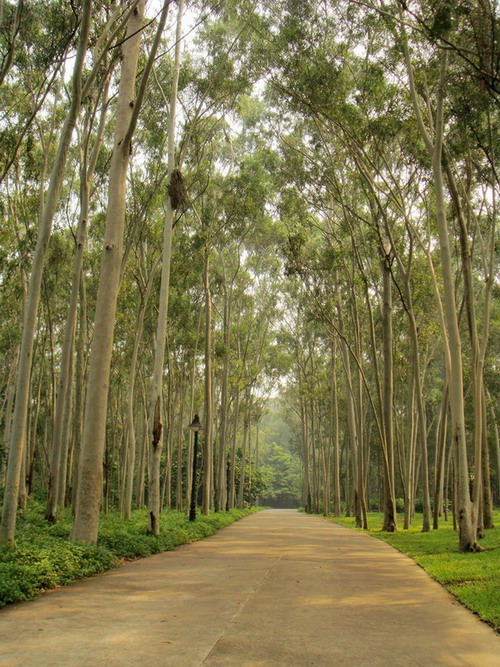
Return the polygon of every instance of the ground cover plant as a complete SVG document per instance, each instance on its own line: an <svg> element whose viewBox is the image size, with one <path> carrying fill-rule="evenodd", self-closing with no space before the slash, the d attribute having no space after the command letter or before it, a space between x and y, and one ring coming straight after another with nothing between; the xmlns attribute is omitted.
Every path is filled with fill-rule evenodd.
<svg viewBox="0 0 500 667"><path fill-rule="evenodd" d="M88 545L70 541L71 517L70 509L62 512L58 523L50 524L44 518L44 508L36 502L30 502L26 511L18 523L19 528L15 546L0 546L0 607L10 603L32 599L43 591L99 573L117 566L125 559L133 559L171 550L180 545L202 539L254 511L233 509L228 512L212 513L206 516L199 514L195 522L189 522L185 514L174 511L164 511L161 516L161 530L159 535L147 534L145 528L147 524L147 510L134 510L130 521L124 521L118 513L114 512L101 516L100 536L97 545Z"/></svg>
<svg viewBox="0 0 500 667"><path fill-rule="evenodd" d="M422 516L417 514L410 529L391 533L382 531L383 513L368 513L368 530L369 534L390 544L411 558L458 599L463 604L500 633L500 511L496 511L494 515L495 528L486 531L485 538L480 541L480 545L485 550L478 553L464 553L458 551L456 536L451 521L441 521L439 529L422 534ZM354 529L354 519L350 517L328 517L335 522ZM403 522L402 516L397 518L401 526Z"/></svg>

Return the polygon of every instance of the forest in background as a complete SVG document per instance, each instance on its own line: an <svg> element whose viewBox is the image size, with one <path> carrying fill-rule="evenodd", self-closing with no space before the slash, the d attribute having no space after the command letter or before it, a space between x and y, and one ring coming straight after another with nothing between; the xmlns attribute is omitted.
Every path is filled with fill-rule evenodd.
<svg viewBox="0 0 500 667"><path fill-rule="evenodd" d="M3 1L0 5L0 487L4 488L0 541L14 542L16 517L32 495L46 503L46 519L55 523L59 506L74 506L73 540L92 543L97 539L99 510L119 509L127 520L133 507L149 507L149 532L157 532L163 507L187 511L191 503L194 435L188 427L196 413L201 417L198 500L203 513L261 502L283 506L303 505L306 511L354 515L362 528L370 507L383 510L385 530L397 530L397 510L403 510L406 529L416 510L423 512L423 531L438 527L442 514L453 515L462 551L479 549L478 539L492 524L492 506L500 501L500 455L496 407L499 403L498 170L499 55L497 9L493 3L446 0L407 3L222 0L217 2L74 1Z"/></svg>

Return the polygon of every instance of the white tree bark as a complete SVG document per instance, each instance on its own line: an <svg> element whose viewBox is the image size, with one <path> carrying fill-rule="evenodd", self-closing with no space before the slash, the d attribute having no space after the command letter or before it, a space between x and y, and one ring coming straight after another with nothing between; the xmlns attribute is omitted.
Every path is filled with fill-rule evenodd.
<svg viewBox="0 0 500 667"><path fill-rule="evenodd" d="M160 527L159 521L161 506L160 477L160 465L163 446L163 426L162 422L165 343L166 337L172 248L173 226L175 211L172 205L171 198L167 196L163 239L161 280L156 337L152 390L149 413L150 470L148 503L149 507L148 531L159 535ZM182 34L183 0L179 0L176 35L175 61L170 103L170 112L168 128L168 175L169 183L175 167L175 139L177 92L181 61L181 42Z"/></svg>
<svg viewBox="0 0 500 667"><path fill-rule="evenodd" d="M16 394L8 461L2 518L0 529L0 543L12 543L14 539L20 474L27 433L27 418L33 349L44 263L63 179L68 152L75 123L81 109L82 89L82 74L91 22L92 8L92 0L84 0L77 53L72 80L72 95L71 104L60 136L58 148L53 164L49 186L39 225L37 241L32 265L27 302L25 309L18 370Z"/></svg>
<svg viewBox="0 0 500 667"><path fill-rule="evenodd" d="M393 307L391 278L390 257L388 253L382 259L381 264L383 279L383 352L384 365L383 418L385 441L388 463L384 468L384 521L383 530L393 532L397 531L397 521L395 495L394 490L395 486L394 479L395 468L394 457L393 397L394 392L392 311Z"/></svg>
<svg viewBox="0 0 500 667"><path fill-rule="evenodd" d="M146 283L142 297L141 305L137 317L132 355L131 360L126 403L127 421L127 428L126 461L124 477L124 490L122 502L122 509L125 520L129 520L131 515L133 492L135 469L136 447L136 434L134 414L134 402L137 371L137 363L147 307L154 279L160 258L158 257L151 270Z"/></svg>
<svg viewBox="0 0 500 667"><path fill-rule="evenodd" d="M99 511L102 491L102 459L104 451L110 368L113 337L123 244L125 213L126 177L129 160L131 135L130 128L134 116L135 94L135 83L144 8L144 0L137 5L129 19L126 38L122 46L123 55L120 85L117 106L113 153L111 162L105 237L96 307L93 339L90 356L83 435L79 461L78 483L72 539L76 541L95 543L97 539Z"/></svg>
<svg viewBox="0 0 500 667"><path fill-rule="evenodd" d="M59 378L55 409L52 450L51 468L49 478L49 490L45 516L48 521L55 522L57 506L64 497L61 488L66 482L66 474L68 443L64 436L65 426L69 421L68 411L71 403L68 399L71 379L70 374L74 344L78 306L78 299L83 263L83 255L86 242L90 187L105 128L105 122L107 107L107 93L109 86L109 76L106 81L102 102L101 116L96 141L88 162L85 147L82 151L83 159L81 173L80 196L80 215L76 234L75 249L73 264L71 292L66 322L59 374ZM88 141L88 137L84 137L82 141Z"/></svg>
<svg viewBox="0 0 500 667"><path fill-rule="evenodd" d="M203 514L208 515L213 503L213 407L212 384L213 380L212 375L212 307L209 270L210 270L208 239L205 246L205 256L203 277L206 309L205 314L205 416L204 443L204 464L202 510Z"/></svg>
<svg viewBox="0 0 500 667"><path fill-rule="evenodd" d="M448 231L442 162L444 134L444 93L448 61L448 54L444 49L440 56L440 68L435 115L435 124L432 137L427 130L422 117L413 75L413 69L407 39L403 31L403 44L405 52L405 62L409 80L411 98L419 130L432 162L432 171L436 205L436 219L438 228L444 296L445 317L450 356L450 379L449 383L452 438L456 453L456 465L459 541L460 551L478 551L476 535L476 522L473 516L469 488L469 476L465 424L462 355L461 339L456 305L449 234Z"/></svg>

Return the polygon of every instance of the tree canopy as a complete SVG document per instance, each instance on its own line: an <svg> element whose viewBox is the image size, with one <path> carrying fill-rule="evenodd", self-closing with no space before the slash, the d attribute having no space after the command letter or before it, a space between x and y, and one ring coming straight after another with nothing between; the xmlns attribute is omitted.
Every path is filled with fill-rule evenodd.
<svg viewBox="0 0 500 667"><path fill-rule="evenodd" d="M149 506L151 532L157 532L162 508L190 509L192 488L204 513L260 502L314 512L352 514L361 528L371 507L383 511L386 530L410 526L416 510L423 512L423 531L438 527L441 515L452 512L463 551L476 551L500 499L500 458L497 420L499 311L498 257L499 47L498 7L489 1L341 2L242 0L171 2L136 0L17 2L0 3L0 483L3 489L2 542L14 542L16 516L31 495L47 503L47 520L56 521L58 507L74 504L73 540L95 542L100 509L118 508L127 519L132 507ZM202 417L201 450L194 460L194 435L187 427L196 412Z"/></svg>

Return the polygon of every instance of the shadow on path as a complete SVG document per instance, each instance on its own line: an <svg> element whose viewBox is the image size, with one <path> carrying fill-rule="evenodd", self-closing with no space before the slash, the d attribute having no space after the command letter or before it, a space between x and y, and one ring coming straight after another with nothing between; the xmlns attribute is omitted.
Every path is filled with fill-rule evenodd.
<svg viewBox="0 0 500 667"><path fill-rule="evenodd" d="M0 611L0 667L138 666L157 667L231 666L235 667L284 666L372 667L452 665L471 667L500 667L500 642L493 631L460 605L411 560L383 542L316 517L307 516L294 511L269 510L245 518L205 540L135 562L68 587L49 592L34 601L15 605Z"/></svg>

